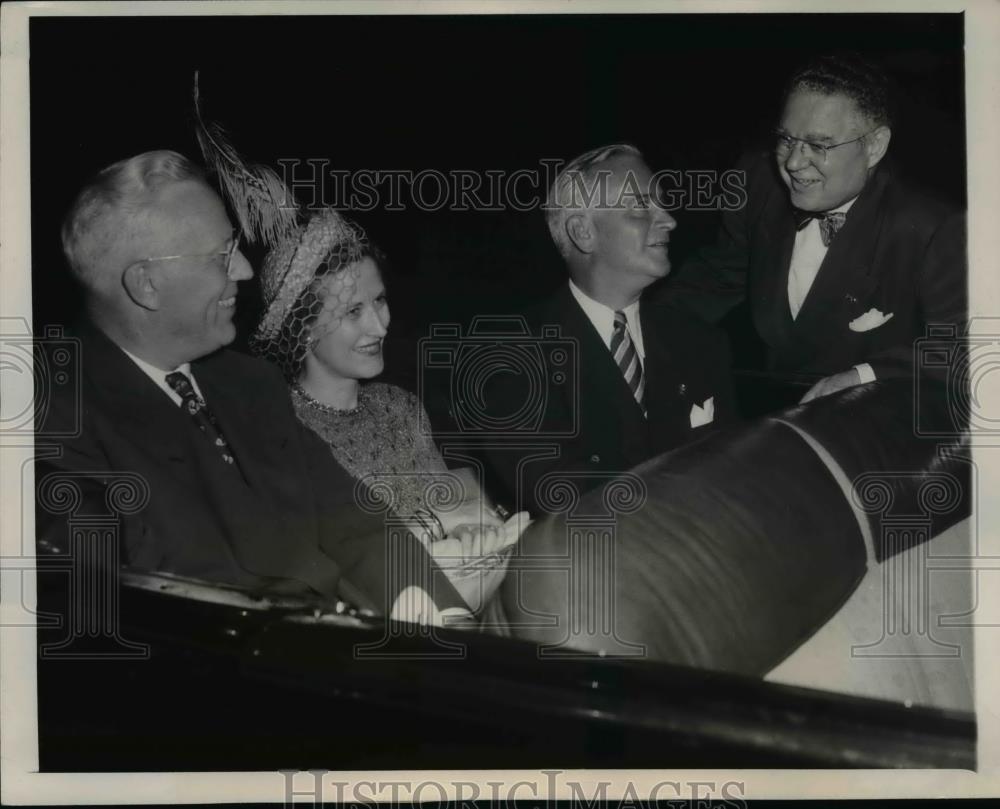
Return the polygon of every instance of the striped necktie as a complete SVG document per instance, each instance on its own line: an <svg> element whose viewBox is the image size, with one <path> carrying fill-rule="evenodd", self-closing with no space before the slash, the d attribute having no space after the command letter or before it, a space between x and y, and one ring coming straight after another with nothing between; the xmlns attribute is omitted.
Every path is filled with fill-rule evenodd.
<svg viewBox="0 0 1000 809"><path fill-rule="evenodd" d="M633 395L645 415L644 395L645 381L641 364L636 350L629 333L627 319L623 311L615 311L614 316L614 328L610 348L613 357L624 377Z"/></svg>
<svg viewBox="0 0 1000 809"><path fill-rule="evenodd" d="M230 465L235 465L235 459L215 419L204 400L196 393L190 379L182 372L177 371L167 375L166 380L169 385L182 399L182 407L191 417L197 427L213 444L224 462Z"/></svg>

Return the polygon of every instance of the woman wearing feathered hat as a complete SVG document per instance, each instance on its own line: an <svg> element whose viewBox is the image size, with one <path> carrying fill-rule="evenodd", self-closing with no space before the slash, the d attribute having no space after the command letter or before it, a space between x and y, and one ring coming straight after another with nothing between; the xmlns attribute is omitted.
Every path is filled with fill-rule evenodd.
<svg viewBox="0 0 1000 809"><path fill-rule="evenodd" d="M194 90L196 133L207 164L216 172L246 236L270 247L260 276L266 310L251 341L251 350L279 366L289 383L298 417L326 441L339 462L359 481L358 496L368 508L380 504L406 523L427 545L453 583L474 609L483 606L502 579L510 549L528 523L526 512L503 520L468 479L450 473L431 437L420 430L418 425L428 423L416 396L397 387L370 381L383 371L382 345L391 319L381 274L382 254L359 229L329 207L306 216L276 174L264 166L247 166L217 125L207 125L201 117L196 74Z"/></svg>
<svg viewBox="0 0 1000 809"><path fill-rule="evenodd" d="M381 272L384 256L360 231L331 209L319 210L270 250L260 274L266 309L250 347L279 366L289 381L298 418L327 442L338 461L373 494L381 495L397 516L411 521L447 574L474 608L481 605L502 579L506 558L502 552L516 541L525 524L525 513L504 522L475 491L464 495L465 481L450 473L431 437L419 428L428 422L416 395L392 385L371 381L383 371L383 342L390 324L390 311Z"/></svg>

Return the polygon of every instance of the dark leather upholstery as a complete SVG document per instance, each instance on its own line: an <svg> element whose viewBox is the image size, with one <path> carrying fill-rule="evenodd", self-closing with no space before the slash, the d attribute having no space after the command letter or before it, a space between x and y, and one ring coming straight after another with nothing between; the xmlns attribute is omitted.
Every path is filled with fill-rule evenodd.
<svg viewBox="0 0 1000 809"><path fill-rule="evenodd" d="M854 499L867 516L879 562L920 540L937 535L967 516L971 509L971 465L963 397L942 386L921 381L916 389L909 380L887 380L851 388L779 414L780 418L805 430L826 448L854 486ZM928 533L905 536L893 531L893 524L928 522Z"/></svg>
<svg viewBox="0 0 1000 809"><path fill-rule="evenodd" d="M773 668L835 614L867 571L867 554L858 516L825 462L792 425L817 438L852 480L865 473L880 473L895 504L906 508L931 500L938 503L932 535L968 514L967 483L961 486L964 497L943 509L939 495L925 491L928 482L962 467L962 461L938 455L942 439L916 436L912 420L913 396L911 383L875 382L748 424L664 454L573 502L564 497L563 513L532 526L525 534L502 592L513 635L550 645L542 654L565 654L570 647L590 652L644 656L665 662L758 675ZM557 500L573 482L552 480L549 487ZM876 537L883 517L868 515ZM613 589L613 603L601 593Z"/></svg>

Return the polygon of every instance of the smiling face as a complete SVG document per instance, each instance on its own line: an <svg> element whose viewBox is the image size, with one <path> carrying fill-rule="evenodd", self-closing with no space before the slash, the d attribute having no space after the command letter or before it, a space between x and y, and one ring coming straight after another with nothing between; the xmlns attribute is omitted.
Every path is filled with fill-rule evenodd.
<svg viewBox="0 0 1000 809"><path fill-rule="evenodd" d="M157 287L157 308L151 316L166 353L178 364L204 356L232 342L236 335L233 321L238 281L252 278L253 273L248 262L239 250L234 253L229 275L227 275L225 252L231 247L234 236L233 227L217 194L200 181L186 181L168 186L161 192L149 221L149 249L152 256L184 255L188 257L168 260L148 262Z"/></svg>
<svg viewBox="0 0 1000 809"><path fill-rule="evenodd" d="M668 253L669 234L677 226L674 218L656 203L656 189L651 187L652 174L643 160L636 155L625 154L610 158L596 170L609 172L607 187L607 206L598 206L588 211L594 238L590 255L591 271L608 281L632 289L641 289L668 274L670 269Z"/></svg>
<svg viewBox="0 0 1000 809"><path fill-rule="evenodd" d="M314 365L319 367L327 378L334 380L359 380L372 378L380 374L384 368L383 343L390 321L390 314L381 274L375 261L370 258L364 258L352 267L341 272L356 271L357 275L353 288L353 293L347 301L343 314L332 327L321 323L316 327L322 332L314 335L315 342L306 364L306 373L312 373ZM338 282L334 277L328 284Z"/></svg>
<svg viewBox="0 0 1000 809"><path fill-rule="evenodd" d="M885 152L883 139L887 137L886 129L851 143L846 143L871 131L874 127L859 111L855 102L843 94L827 94L799 87L788 96L778 129L781 133L802 140L824 145L844 144L828 151L825 160L813 157L798 143L786 152L778 151L777 158L779 172L789 191L792 205L802 210L821 212L833 210L854 198L860 193L870 173Z"/></svg>

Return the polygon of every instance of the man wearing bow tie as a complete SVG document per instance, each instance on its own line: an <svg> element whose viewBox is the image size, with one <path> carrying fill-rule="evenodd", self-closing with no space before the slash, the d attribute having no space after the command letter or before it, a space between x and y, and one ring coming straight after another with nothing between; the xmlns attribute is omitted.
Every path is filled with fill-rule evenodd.
<svg viewBox="0 0 1000 809"><path fill-rule="evenodd" d="M576 363L560 362L541 339L545 384L544 413L532 447L519 455L501 449L490 459L520 509L549 511L545 486L570 477L578 490L590 489L651 457L705 434L736 417L725 334L680 309L647 301L642 292L669 272L668 243L676 222L659 203L650 170L634 146L616 145L595 149L570 161L554 180L546 205L547 227L568 269L569 281L554 294L524 314L538 335L558 333L560 341L573 341ZM499 414L515 413L534 404L532 380L522 374L497 374L482 398ZM565 375L568 383L553 382Z"/></svg>
<svg viewBox="0 0 1000 809"><path fill-rule="evenodd" d="M664 294L715 322L748 296L756 330L767 346L769 370L821 376L802 401L880 378L913 374L914 341L926 334L928 325L961 330L966 322L966 268L964 216L950 205L907 188L894 175L885 159L891 138L888 81L878 69L857 57L823 57L796 72L789 82L771 153L745 160L747 203L739 210L725 212L718 242L689 260Z"/></svg>
<svg viewBox="0 0 1000 809"><path fill-rule="evenodd" d="M436 619L447 610L468 615L465 605L414 537L403 531L397 546L388 546L382 520L359 509L354 500L354 480L336 463L327 446L296 419L284 380L272 365L225 348L237 336L233 320L240 282L254 277L223 203L198 168L176 152L156 150L106 167L76 198L62 230L67 260L83 291L88 318L73 331L81 349L77 377L57 388L39 426L40 435L60 435L58 453L41 454L36 477L63 476L81 488L81 509L104 509L105 489L118 475L140 476L149 488L149 501L122 524L116 558L135 570L169 573L266 593L291 593L350 604L412 620ZM66 541L67 527L58 516L39 508L39 535L58 545ZM412 605L399 594L432 593L435 605ZM416 564L393 566L388 547Z"/></svg>

